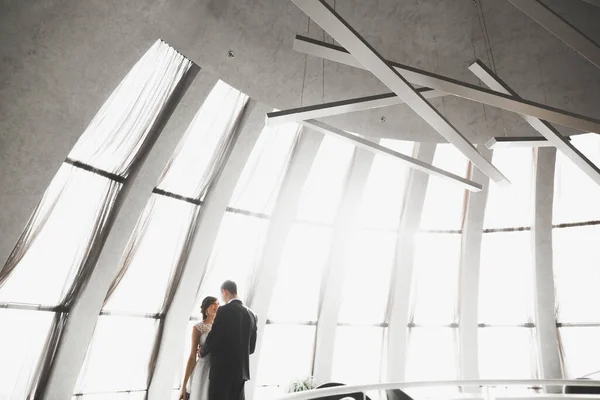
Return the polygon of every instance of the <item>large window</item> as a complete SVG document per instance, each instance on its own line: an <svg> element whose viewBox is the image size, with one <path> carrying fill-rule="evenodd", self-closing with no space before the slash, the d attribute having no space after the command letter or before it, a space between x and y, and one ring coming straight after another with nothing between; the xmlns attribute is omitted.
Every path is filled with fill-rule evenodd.
<svg viewBox="0 0 600 400"><path fill-rule="evenodd" d="M33 379L36 367L43 365L39 357L51 356L60 338L61 326L74 300L87 281L95 265L94 255L103 243L112 214L123 184L137 161L146 142L157 133L159 118L169 115L167 107L179 84L193 63L159 39L140 59L104 104L70 152L44 194L7 262L0 271L0 302L6 310L2 311L3 317L13 321L3 325L20 337L2 343L19 345L2 353L9 357L0 357L0 371L10 370L0 381L0 392L10 398L35 397L37 379ZM23 344L21 362L12 358L19 346ZM39 345L45 341L48 335L49 340L43 349ZM38 311L25 311L26 307Z"/></svg>
<svg viewBox="0 0 600 400"><path fill-rule="evenodd" d="M138 220L121 261L120 270L108 294L79 378L75 394L105 393L146 390L152 371L150 362L154 349L159 327L159 321L168 307L173 295L173 291L185 263L200 209L200 201L210 186L215 174L222 166L236 128L236 124L248 99L245 95L220 80L214 87L187 130L178 147L165 169L155 189ZM120 367L110 367L114 363Z"/></svg>
<svg viewBox="0 0 600 400"><path fill-rule="evenodd" d="M368 325L381 324L385 322L387 309L391 276L395 254L396 236L394 232L364 231L356 234L350 248L345 251L345 269L344 286L339 321L341 323L356 325Z"/></svg>
<svg viewBox="0 0 600 400"><path fill-rule="evenodd" d="M440 230L444 231L459 230L462 228L466 191L461 186L447 180L434 176L430 176L425 199L420 226L420 230ZM466 176L468 165L468 160L453 145L447 144L437 144L433 160L433 165L437 167L460 176Z"/></svg>
<svg viewBox="0 0 600 400"><path fill-rule="evenodd" d="M492 161L507 177L511 182L511 187L503 187L490 183L487 203L484 220L484 233L482 238L481 253L479 295L479 333L479 371L481 379L510 378L532 379L537 377L537 372L534 318L533 244L530 228L533 222L533 151L529 148L511 148L494 150Z"/></svg>
<svg viewBox="0 0 600 400"><path fill-rule="evenodd" d="M415 243L415 255L414 259L415 277L412 293L413 309L412 322L418 325L447 325L457 322L456 314L461 243L461 236L453 233L417 233Z"/></svg>
<svg viewBox="0 0 600 400"><path fill-rule="evenodd" d="M479 322L491 325L517 325L533 322L533 296L534 292L532 246L531 231L516 231L514 232L486 233L482 237L479 294Z"/></svg>
<svg viewBox="0 0 600 400"><path fill-rule="evenodd" d="M349 384L360 384L378 382L381 380L383 368L385 360L383 356L385 353L385 336L387 328L372 326L338 326L336 333L336 340L334 350L332 376L333 381Z"/></svg>

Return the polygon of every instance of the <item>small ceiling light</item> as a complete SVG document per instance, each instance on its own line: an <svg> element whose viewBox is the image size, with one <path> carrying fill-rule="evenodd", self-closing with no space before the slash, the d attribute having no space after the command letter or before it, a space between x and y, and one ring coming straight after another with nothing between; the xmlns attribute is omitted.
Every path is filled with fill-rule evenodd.
<svg viewBox="0 0 600 400"><path fill-rule="evenodd" d="M386 117L384 116L383 115L380 119L380 123L385 123L386 121Z"/></svg>
<svg viewBox="0 0 600 400"><path fill-rule="evenodd" d="M227 54L227 58L230 58L231 59L235 57L235 53L231 50L229 50Z"/></svg>

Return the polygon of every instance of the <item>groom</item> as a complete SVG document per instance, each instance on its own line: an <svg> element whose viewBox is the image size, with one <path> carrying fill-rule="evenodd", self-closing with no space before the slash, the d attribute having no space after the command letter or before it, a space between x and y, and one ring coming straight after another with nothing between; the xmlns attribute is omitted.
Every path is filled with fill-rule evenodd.
<svg viewBox="0 0 600 400"><path fill-rule="evenodd" d="M238 299L237 292L237 286L235 282L228 280L221 285L222 298L225 304L218 309L211 331L201 349L201 358L211 353L210 368L209 400L244 400L244 383L250 379L249 372L249 355L254 353L257 337L257 316Z"/></svg>

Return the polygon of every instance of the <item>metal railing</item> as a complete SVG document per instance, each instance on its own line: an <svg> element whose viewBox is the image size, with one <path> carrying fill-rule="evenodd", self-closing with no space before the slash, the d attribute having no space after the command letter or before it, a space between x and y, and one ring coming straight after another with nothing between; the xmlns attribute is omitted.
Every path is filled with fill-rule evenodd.
<svg viewBox="0 0 600 400"><path fill-rule="evenodd" d="M527 380L485 379L481 380L426 381L410 382L399 382L368 384L347 386L340 386L288 394L278 398L278 400L311 400L329 396L357 393L379 392L396 389L404 390L417 388L425 389L445 387L474 388L484 389L481 394L466 393L462 395L439 396L444 400L506 398L515 399L574 399L583 400L592 399L596 400L600 399L600 395L586 394L535 393L513 396L508 395L494 396L487 389L500 387L504 388L513 387L528 388L561 387L568 386L591 387L600 387L600 380L567 380L561 379Z"/></svg>

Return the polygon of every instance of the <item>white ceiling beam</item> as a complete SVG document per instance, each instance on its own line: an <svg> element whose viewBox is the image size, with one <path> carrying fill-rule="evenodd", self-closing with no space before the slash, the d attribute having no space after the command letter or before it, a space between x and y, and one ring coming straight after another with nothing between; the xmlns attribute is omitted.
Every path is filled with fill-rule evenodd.
<svg viewBox="0 0 600 400"><path fill-rule="evenodd" d="M349 142L358 147L375 152L375 153L393 157L398 160L407 164L411 167L431 175L437 176L444 179L449 180L462 186L467 190L475 192L482 190L482 185L475 182L443 170L432 165L412 157L400 153L361 137L350 133L322 122L315 120L300 121L302 125L324 134L335 136Z"/></svg>
<svg viewBox="0 0 600 400"><path fill-rule="evenodd" d="M530 18L550 32L597 67L600 68L600 47L584 34L545 5L539 1L535 0L507 0Z"/></svg>
<svg viewBox="0 0 600 400"><path fill-rule="evenodd" d="M600 185L600 170L586 157L575 147L571 144L569 140L554 128L550 123L531 116L523 115L521 116L535 129L560 151L597 184ZM481 81L493 90L508 94L518 98L518 94L513 90L482 63L478 60L469 67L469 68Z"/></svg>
<svg viewBox="0 0 600 400"><path fill-rule="evenodd" d="M532 148L551 147L555 146L544 137L493 137L489 140L485 144L488 149L509 148L514 148L525 147ZM571 141L570 137L565 137L565 139Z"/></svg>
<svg viewBox="0 0 600 400"><path fill-rule="evenodd" d="M449 94L521 114L533 116L554 123L580 130L584 132L591 132L600 133L600 120L581 115L549 106L520 98L516 98L468 83L391 61L386 61L392 66L410 82L414 84L442 91ZM311 39L297 35L292 48L297 51L363 69L367 69L342 47Z"/></svg>
<svg viewBox="0 0 600 400"><path fill-rule="evenodd" d="M396 70L390 66L376 50L371 46L342 18L323 0L292 0L297 6L332 37L348 49L356 59L403 100L406 104L471 161L483 172L495 182L502 185L510 185L509 181L491 162L481 155L473 145L436 109Z"/></svg>
<svg viewBox="0 0 600 400"><path fill-rule="evenodd" d="M345 100L295 108L291 109L272 112L267 114L267 122L269 125L304 121L302 120L315 119L336 115L396 105L405 103L394 93L387 93L378 95L362 97ZM434 98L448 95L447 93L432 89L426 88L418 88L417 90L425 99Z"/></svg>

